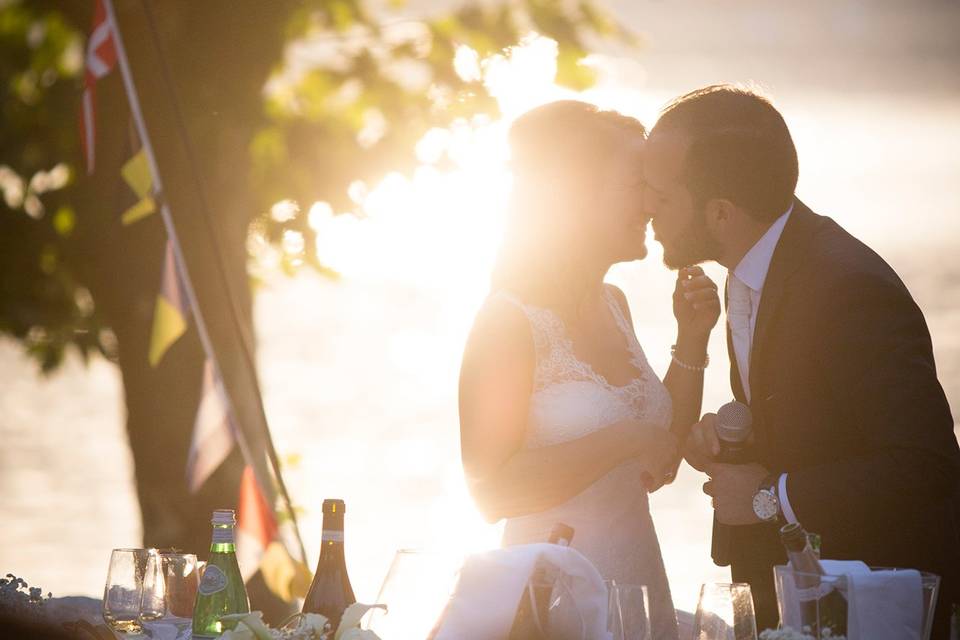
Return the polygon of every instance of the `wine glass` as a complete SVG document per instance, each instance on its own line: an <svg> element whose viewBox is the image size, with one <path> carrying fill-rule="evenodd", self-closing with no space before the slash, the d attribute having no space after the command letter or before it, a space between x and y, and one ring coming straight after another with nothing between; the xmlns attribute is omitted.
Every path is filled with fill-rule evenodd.
<svg viewBox="0 0 960 640"><path fill-rule="evenodd" d="M608 588L608 622L607 629L612 635L612 640L651 640L652 636L651 624L649 612L649 594L647 585L623 584L612 581L605 581Z"/></svg>
<svg viewBox="0 0 960 640"><path fill-rule="evenodd" d="M757 640L756 623L751 592L748 584L707 583L702 585L694 623L694 640Z"/></svg>
<svg viewBox="0 0 960 640"><path fill-rule="evenodd" d="M130 548L128 549L113 549L111 556L101 609L104 620L113 631L120 633L140 633L142 629L139 620L144 577L149 556L157 554L155 549Z"/></svg>
<svg viewBox="0 0 960 640"><path fill-rule="evenodd" d="M191 626L194 603L199 583L199 573L196 555L171 552L160 552L150 556L147 562L144 578L139 620L145 630L154 632L153 635L167 635L160 631L161 628L173 628L176 638Z"/></svg>
<svg viewBox="0 0 960 640"><path fill-rule="evenodd" d="M375 602L388 606L388 610L376 609L369 614L368 627L384 640L405 640L411 638L428 638L451 596L460 564L456 558L437 552L408 549L400 549L396 553Z"/></svg>

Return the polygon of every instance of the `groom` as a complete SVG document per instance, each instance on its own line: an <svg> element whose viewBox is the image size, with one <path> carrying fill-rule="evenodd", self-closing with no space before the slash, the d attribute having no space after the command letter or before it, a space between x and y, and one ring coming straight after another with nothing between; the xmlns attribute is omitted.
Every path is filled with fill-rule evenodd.
<svg viewBox="0 0 960 640"><path fill-rule="evenodd" d="M796 151L783 117L767 100L752 92L727 85L707 87L681 97L665 109L650 136L645 170L646 204L667 265L674 269L712 259L729 269L726 290L731 385L736 399L750 406L754 419L749 464L727 465L714 461L720 449L714 428L716 416L709 414L691 429L683 451L688 463L711 476L703 490L713 498L716 520L714 559L720 566L730 565L733 581L751 583L759 629L777 626L772 567L787 561L777 534L780 524L797 521L822 537L825 558L862 560L871 565L917 568L943 577L933 637L947 638L951 602L957 601L960 576L960 456L950 410L937 377L929 333L923 315L899 278L883 259L828 218L818 215L793 196L799 170Z"/></svg>

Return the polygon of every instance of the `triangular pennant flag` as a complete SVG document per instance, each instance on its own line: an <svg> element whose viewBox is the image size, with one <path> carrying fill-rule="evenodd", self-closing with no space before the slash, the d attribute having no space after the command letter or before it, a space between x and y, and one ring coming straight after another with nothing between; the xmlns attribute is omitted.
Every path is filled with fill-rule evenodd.
<svg viewBox="0 0 960 640"><path fill-rule="evenodd" d="M122 168L121 173L125 181L139 198L137 202L125 210L121 217L121 221L125 225L131 224L155 212L156 204L152 194L154 181L145 150L141 148L131 159L126 162Z"/></svg>
<svg viewBox="0 0 960 640"><path fill-rule="evenodd" d="M288 601L306 596L311 580L311 574L304 562L295 560L286 547L274 509L268 504L261 491L252 468L249 464L244 469L241 480L236 545L241 572L245 581L260 570L268 588L281 599Z"/></svg>
<svg viewBox="0 0 960 640"><path fill-rule="evenodd" d="M157 297L149 351L149 362L151 366L156 367L170 346L186 332L188 310L172 242L168 240L166 250L161 283L161 289Z"/></svg>
<svg viewBox="0 0 960 640"><path fill-rule="evenodd" d="M187 464L187 482L190 492L196 492L223 462L229 454L234 444L234 435L230 415L222 382L211 360L206 359L204 367L202 394L195 420L190 451Z"/></svg>
<svg viewBox="0 0 960 640"><path fill-rule="evenodd" d="M96 81L112 71L117 63L117 53L114 41L111 24L102 0L95 0L93 24L87 46L85 61L86 68L84 82L84 89L81 107L81 117L80 136L89 175L93 173L95 164L95 135L96 131L95 102L95 91Z"/></svg>

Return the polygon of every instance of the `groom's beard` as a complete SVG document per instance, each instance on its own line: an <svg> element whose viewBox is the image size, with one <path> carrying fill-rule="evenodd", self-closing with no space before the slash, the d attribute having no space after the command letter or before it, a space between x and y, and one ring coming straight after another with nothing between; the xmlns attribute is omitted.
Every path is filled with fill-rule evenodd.
<svg viewBox="0 0 960 640"><path fill-rule="evenodd" d="M703 215L696 215L686 229L668 246L664 244L663 262L668 268L676 270L692 265L708 261L714 261L719 257L721 248L719 243L710 233L706 226Z"/></svg>

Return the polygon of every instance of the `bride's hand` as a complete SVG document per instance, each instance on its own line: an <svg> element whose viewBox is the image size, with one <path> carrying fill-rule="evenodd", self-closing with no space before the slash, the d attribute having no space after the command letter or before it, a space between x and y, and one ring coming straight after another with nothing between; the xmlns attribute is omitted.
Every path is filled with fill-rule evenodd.
<svg viewBox="0 0 960 640"><path fill-rule="evenodd" d="M673 473L679 461L680 452L678 439L671 431L658 427L643 425L638 435L638 449L637 457L644 465L643 480L648 491L653 492L672 479L667 476Z"/></svg>
<svg viewBox="0 0 960 640"><path fill-rule="evenodd" d="M673 310L678 323L678 334L698 338L707 336L718 321L720 313L720 303L717 286L698 265L684 268L679 271L673 298Z"/></svg>

